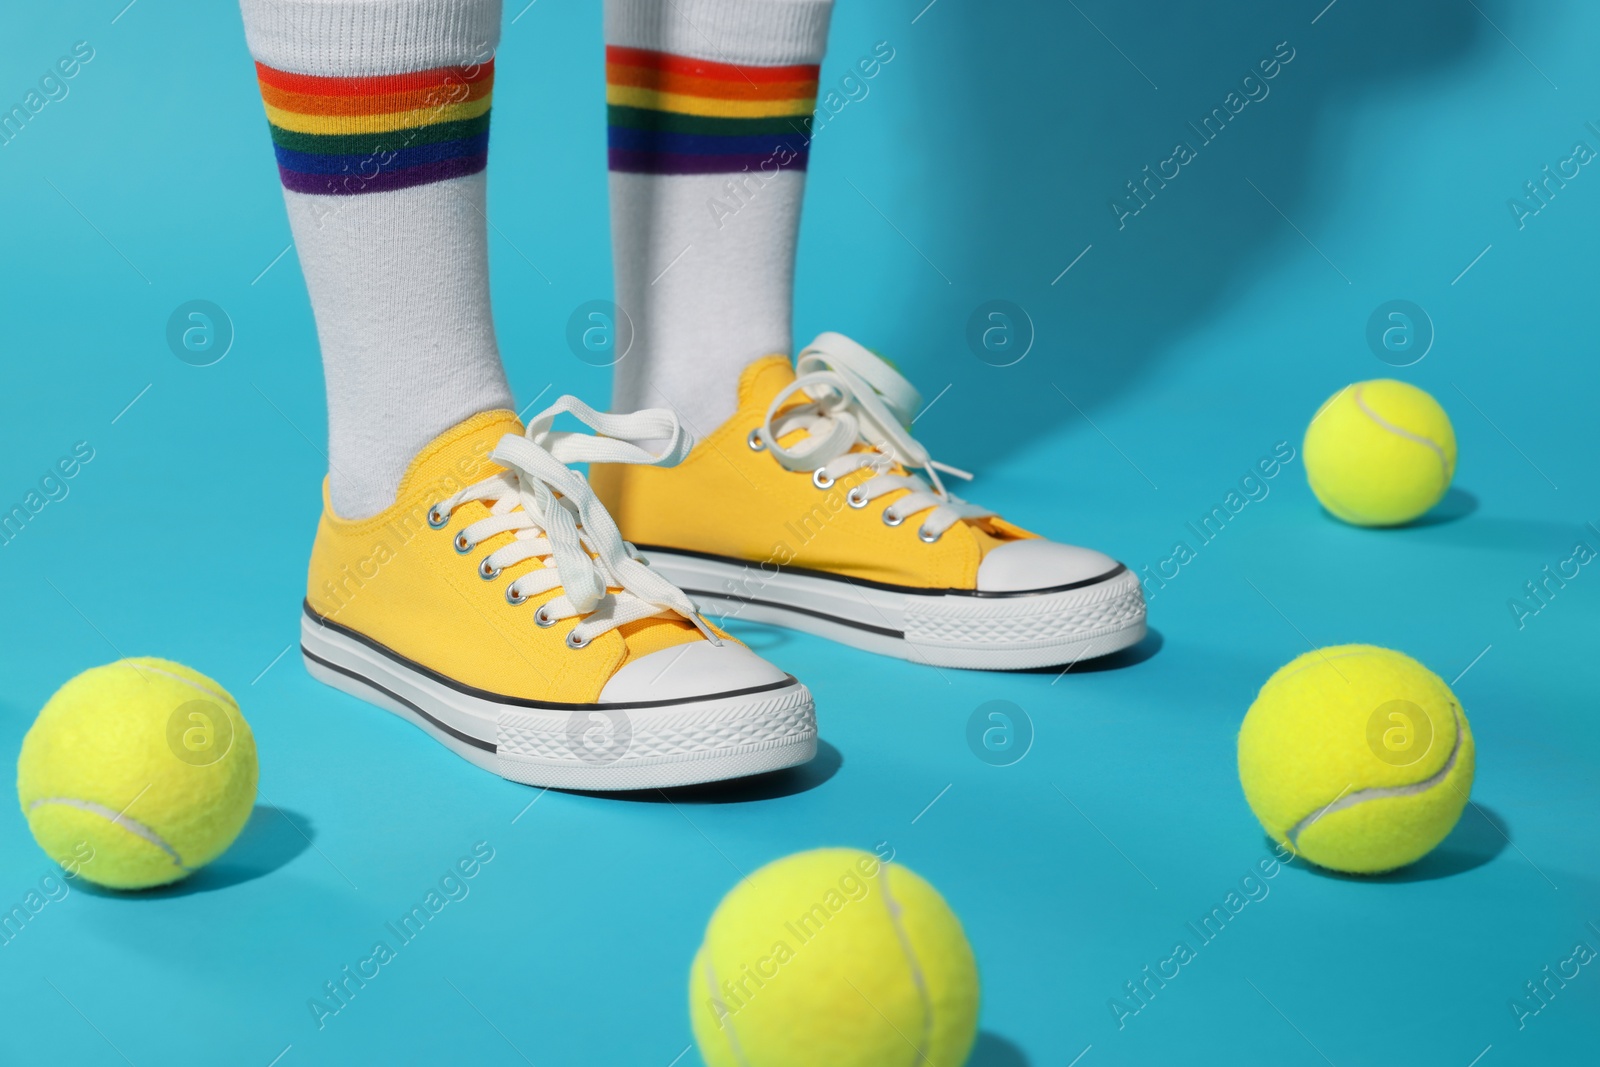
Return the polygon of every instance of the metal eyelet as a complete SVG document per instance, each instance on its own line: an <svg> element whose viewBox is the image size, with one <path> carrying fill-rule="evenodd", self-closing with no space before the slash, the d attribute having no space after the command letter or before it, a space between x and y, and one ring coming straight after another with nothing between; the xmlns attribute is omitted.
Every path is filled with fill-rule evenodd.
<svg viewBox="0 0 1600 1067"><path fill-rule="evenodd" d="M487 580L492 580L498 577L501 572L501 568L491 566L486 556L477 569L480 578Z"/></svg>
<svg viewBox="0 0 1600 1067"><path fill-rule="evenodd" d="M547 613L547 605L542 605L535 613L534 618L537 625L542 628L547 628L555 624L557 619Z"/></svg>
<svg viewBox="0 0 1600 1067"><path fill-rule="evenodd" d="M505 597L508 602L513 605L519 605L529 599L518 591L514 582L506 586Z"/></svg>
<svg viewBox="0 0 1600 1067"><path fill-rule="evenodd" d="M862 489L859 486L852 489L847 493L846 500L850 507L857 509L865 507L870 501L864 494Z"/></svg>
<svg viewBox="0 0 1600 1067"><path fill-rule="evenodd" d="M835 483L835 479L825 474L825 469L820 467L813 472L813 483L818 489L825 490L831 488Z"/></svg>
<svg viewBox="0 0 1600 1067"><path fill-rule="evenodd" d="M589 642L578 637L575 630L569 632L565 640L566 645L571 649L578 650L586 646Z"/></svg>
<svg viewBox="0 0 1600 1067"><path fill-rule="evenodd" d="M925 527L919 527L917 534L920 540L927 544L932 544L938 541L942 534L934 534L930 536Z"/></svg>
<svg viewBox="0 0 1600 1067"><path fill-rule="evenodd" d="M476 543L467 540L464 531L457 533L453 543L456 551L460 554L468 554L476 547Z"/></svg>
<svg viewBox="0 0 1600 1067"><path fill-rule="evenodd" d="M427 514L427 521L431 528L436 529L442 529L449 523L449 515L443 512L437 504L430 508Z"/></svg>
<svg viewBox="0 0 1600 1067"><path fill-rule="evenodd" d="M882 514L882 518L885 525L892 527L896 527L902 524L906 519L902 516L894 515L891 508L885 508Z"/></svg>
<svg viewBox="0 0 1600 1067"><path fill-rule="evenodd" d="M765 450L766 446L760 435L760 429L758 428L751 431L747 436L747 444L750 449L757 452Z"/></svg>

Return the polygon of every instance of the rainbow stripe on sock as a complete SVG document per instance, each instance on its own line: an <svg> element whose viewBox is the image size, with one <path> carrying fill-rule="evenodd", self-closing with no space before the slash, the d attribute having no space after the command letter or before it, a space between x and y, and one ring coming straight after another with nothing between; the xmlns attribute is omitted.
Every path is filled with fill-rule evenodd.
<svg viewBox="0 0 1600 1067"><path fill-rule="evenodd" d="M612 171L659 174L696 174L806 169L819 72L818 65L748 66L710 62L656 51L610 46L606 50L609 164Z"/></svg>
<svg viewBox="0 0 1600 1067"><path fill-rule="evenodd" d="M256 63L257 71L283 185L296 192L326 195L350 195L400 189L477 173L486 167L493 74L493 60L480 65L431 69L407 74L360 77L325 77L287 73Z"/></svg>

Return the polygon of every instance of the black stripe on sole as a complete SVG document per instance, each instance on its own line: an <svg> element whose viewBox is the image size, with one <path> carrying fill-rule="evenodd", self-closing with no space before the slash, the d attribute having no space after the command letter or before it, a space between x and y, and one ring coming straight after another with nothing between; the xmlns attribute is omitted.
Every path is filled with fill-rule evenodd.
<svg viewBox="0 0 1600 1067"><path fill-rule="evenodd" d="M340 665L323 658L301 645L304 656L331 670L353 679L368 687L378 691L409 708L433 726L455 738L491 753L498 753L496 744L473 736L457 729L437 718L407 698L368 678Z"/></svg>
<svg viewBox="0 0 1600 1067"><path fill-rule="evenodd" d="M1022 598L1058 593L1088 587L1108 580L1128 571L1124 564L1118 562L1113 569L1095 577L1056 586L1027 590L994 592L949 588L933 588L901 585L789 565L779 566L778 573L815 578L907 595L926 596L960 596L991 599ZM732 566L761 569L761 562L676 547L634 543L634 547L647 557L653 552L679 555Z"/></svg>
<svg viewBox="0 0 1600 1067"><path fill-rule="evenodd" d="M317 625L359 642L397 665L462 694L505 706L554 711L577 711L632 710L673 707L713 700L750 695L787 688L798 683L794 677L786 674L783 680L763 685L684 698L643 701L578 703L543 701L500 694L466 685L405 657L370 637L321 615L306 601L303 605L304 615Z"/></svg>
<svg viewBox="0 0 1600 1067"><path fill-rule="evenodd" d="M725 593L721 593L684 587L682 591L693 597L705 597L732 601L806 615L834 623L898 639L906 639L903 631L864 623L831 615L820 611L788 604Z"/></svg>

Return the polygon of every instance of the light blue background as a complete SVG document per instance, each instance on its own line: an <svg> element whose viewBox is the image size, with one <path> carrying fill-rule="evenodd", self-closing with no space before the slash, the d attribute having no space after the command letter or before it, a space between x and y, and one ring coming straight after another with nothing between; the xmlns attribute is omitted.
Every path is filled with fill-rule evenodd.
<svg viewBox="0 0 1600 1067"><path fill-rule="evenodd" d="M1582 1061L1600 1036L1600 972L1589 966L1520 1031L1508 1002L1581 941L1600 948L1595 638L1598 577L1586 569L1520 630L1506 603L1581 538L1596 546L1594 236L1600 229L1600 175L1588 166L1519 230L1506 202L1600 122L1599 11L1576 0L1155 4L841 0L824 81L887 40L897 57L817 140L800 258L798 332L839 328L888 353L938 400L916 427L938 457L982 472L969 495L1034 528L1153 565L1278 441L1298 442L1315 405L1346 382L1392 374L1430 390L1452 413L1460 443L1459 487L1432 522L1385 533L1341 526L1315 506L1298 459L1150 604L1156 636L1110 669L1013 675L937 671L794 634L749 628L747 640L814 688L827 749L815 770L747 788L619 800L535 792L473 770L395 718L310 682L292 650L323 465L323 398L311 320L287 225L238 14L228 3L103 0L9 8L0 37L0 101L9 107L77 40L92 42L95 59L0 154L0 301L5 329L0 500L8 508L80 440L95 457L1 555L0 750L13 755L37 708L72 673L127 653L194 663L238 694L261 747L261 809L232 853L183 888L134 899L73 889L0 949L0 1062L377 1063L689 1064L685 973L710 910L743 871L807 846L888 844L943 891L964 920L985 974L981 1067L1191 1063L1512 1065ZM1235 782L1234 732L1271 670L1308 646L1352 641L1396 646L1455 679L1479 741L1475 806L1437 854L1401 876L1357 882L1291 866L1122 1031L1106 1005L1269 851ZM540 0L508 13L498 72L490 185L495 308L519 402L569 391L603 403L609 375L572 357L562 337L573 307L609 295L599 3ZM471 888L320 1032L306 1003L479 840L496 851ZM1284 40L1296 58L1144 211L1119 230L1107 203ZM977 360L963 338L973 308L996 297L1026 307L1038 331L1028 358L1003 370ZM172 308L198 297L224 306L238 334L228 357L206 369L179 362L163 340ZM1396 297L1425 307L1438 338L1422 362L1394 372L1365 345L1368 313ZM994 769L966 748L967 716L994 698L1025 708L1037 733L1025 760ZM51 869L16 812L0 821L0 904L10 906Z"/></svg>

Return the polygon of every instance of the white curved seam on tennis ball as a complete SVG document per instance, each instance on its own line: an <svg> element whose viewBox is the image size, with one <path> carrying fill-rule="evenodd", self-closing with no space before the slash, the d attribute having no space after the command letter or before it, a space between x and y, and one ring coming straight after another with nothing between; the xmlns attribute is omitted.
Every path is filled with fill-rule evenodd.
<svg viewBox="0 0 1600 1067"><path fill-rule="evenodd" d="M719 1027L727 1032L730 1050L740 1067L750 1067L749 1061L744 1054L732 1021L732 1012L728 1011L726 1003L720 998L714 965L711 963L709 949L707 949L707 958L704 968L704 979L707 985L712 1004L723 1007L723 1017L718 1023Z"/></svg>
<svg viewBox="0 0 1600 1067"><path fill-rule="evenodd" d="M923 1009L923 1024L919 1042L914 1046L918 1062L928 1062L927 1051L931 1041L933 1025L933 1007L925 975L901 920L901 908L889 890L888 877L892 864L886 862L881 865L880 886L888 915L904 954Z"/></svg>
<svg viewBox="0 0 1600 1067"><path fill-rule="evenodd" d="M160 674L185 684L220 701L228 703L234 703L231 697L226 693L211 689L191 679L149 664L140 664L132 660L123 660L122 663L130 665L137 671L149 671L153 673Z"/></svg>
<svg viewBox="0 0 1600 1067"><path fill-rule="evenodd" d="M28 806L30 812L45 804L57 804L70 807L97 815L156 846L169 855L175 865L186 872L191 869L183 863L179 853L151 828L108 807L94 802L75 798L50 797L37 799Z"/></svg>
<svg viewBox="0 0 1600 1067"><path fill-rule="evenodd" d="M1354 390L1353 397L1359 409L1382 428L1403 438L1428 447L1435 453L1441 464L1441 472L1447 479L1449 474L1449 463L1441 446L1430 439L1397 426L1383 418L1368 406L1363 399L1361 387L1357 386Z"/></svg>
<svg viewBox="0 0 1600 1067"><path fill-rule="evenodd" d="M1298 836L1315 823L1330 814L1349 809L1372 800L1417 795L1428 791L1442 783L1455 767L1460 750L1465 729L1459 706L1451 704L1456 723L1456 733L1453 747L1443 767L1428 779L1401 786L1366 789L1342 796L1318 811L1300 820L1286 834L1291 846L1298 847Z"/></svg>

